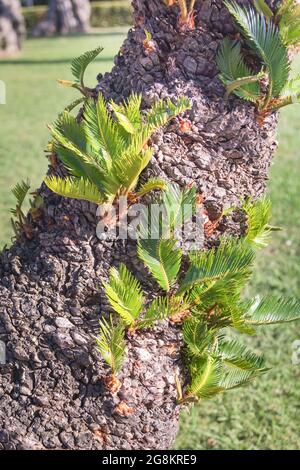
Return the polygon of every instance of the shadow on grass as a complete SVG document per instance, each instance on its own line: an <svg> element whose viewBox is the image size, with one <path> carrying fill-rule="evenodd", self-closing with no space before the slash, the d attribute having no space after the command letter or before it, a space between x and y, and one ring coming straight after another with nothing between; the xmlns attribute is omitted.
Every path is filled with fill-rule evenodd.
<svg viewBox="0 0 300 470"><path fill-rule="evenodd" d="M70 38L74 39L76 38L80 39L85 38L93 38L117 36L124 35L133 25L125 25L115 29L107 27L102 29L98 31L94 31L90 33L77 33L65 35L58 34L48 37L46 36L36 37L28 35L28 39L33 41L38 40L53 40Z"/></svg>
<svg viewBox="0 0 300 470"><path fill-rule="evenodd" d="M75 58L73 57L69 57L71 58L55 59L39 59L35 60L29 59L16 59L0 60L0 64L3 65L44 65L72 63L70 62ZM110 57L101 57L93 61L94 63L101 62L110 62L113 60L113 56L108 56Z"/></svg>

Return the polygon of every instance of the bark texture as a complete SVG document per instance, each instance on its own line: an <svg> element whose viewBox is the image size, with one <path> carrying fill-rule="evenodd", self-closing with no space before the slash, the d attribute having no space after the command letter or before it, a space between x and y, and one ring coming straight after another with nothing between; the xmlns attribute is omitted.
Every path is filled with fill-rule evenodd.
<svg viewBox="0 0 300 470"><path fill-rule="evenodd" d="M48 10L43 20L35 28L32 33L35 36L52 36L56 34L68 35L74 33L81 33L89 31L91 9L89 0L49 0Z"/></svg>
<svg viewBox="0 0 300 470"><path fill-rule="evenodd" d="M21 49L21 45L25 35L25 26L24 19L21 12L21 6L19 0L0 0L0 55L8 55L16 53Z"/></svg>
<svg viewBox="0 0 300 470"><path fill-rule="evenodd" d="M145 281L145 273L137 260L134 242L98 241L95 233L96 221L94 205L57 197L42 186L40 192L44 198L43 217L33 225L33 240L22 240L3 253L0 264L0 339L6 344L7 360L0 370L0 449L20 449L164 449L171 446L177 431L180 410L176 403L175 375L179 373L184 381L184 369L180 352L180 329L166 323L155 330L148 330L127 338L128 355L120 377L124 386L115 398L105 391L105 378L108 372L95 350L92 337L97 331L99 316L108 310L101 286L101 280L107 278L108 268L122 261L138 274L148 292L155 292L156 288ZM224 89L217 76L215 55L222 37L235 30L221 0L197 1L196 31L177 33L177 9L168 10L161 0L134 0L136 27L130 31L110 73L101 78L96 91L102 91L106 97L121 100L134 91L142 92L145 107L158 97L186 95L192 99L193 109L188 115L192 123L191 130L183 132L177 119L152 139L156 153L146 174L161 174L181 184L195 182L206 198L206 206L211 222L218 218L223 207L237 202L242 195L260 196L265 190L268 168L276 146L274 138L277 116L269 116L263 128L258 126L252 106L236 98L224 99ZM233 218L224 219L213 238L225 231L241 232L240 224ZM144 48L145 28L151 32L155 47L149 51Z"/></svg>

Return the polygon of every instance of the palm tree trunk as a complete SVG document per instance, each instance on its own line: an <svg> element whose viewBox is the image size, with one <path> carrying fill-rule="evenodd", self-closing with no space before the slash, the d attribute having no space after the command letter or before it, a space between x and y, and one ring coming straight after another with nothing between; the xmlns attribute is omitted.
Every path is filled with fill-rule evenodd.
<svg viewBox="0 0 300 470"><path fill-rule="evenodd" d="M21 6L19 0L0 0L0 54L10 55L18 52L21 48L22 41L25 35L25 26L24 19L21 12Z"/></svg>
<svg viewBox="0 0 300 470"><path fill-rule="evenodd" d="M175 375L185 377L180 352L180 332L175 326L166 325L127 338L128 355L120 376L123 385L118 395L113 397L105 389L105 377L108 372L96 353L92 338L97 330L99 316L108 308L101 289L101 280L106 279L109 267L123 261L143 279L145 275L136 259L136 249L133 241L99 241L96 236L95 205L59 198L42 186L39 193L44 197L43 217L32 225L32 238L19 241L3 253L0 264L0 339L6 344L6 364L0 368L0 448L50 449L55 448L84 449L165 449L171 446L176 435L180 408L176 402ZM276 147L275 138L276 116L270 116L262 128L257 124L252 106L236 98L225 100L223 88L217 76L215 58L218 45L225 34L235 30L221 0L197 1L196 29L179 33L177 28L178 10L167 8L162 0L133 0L136 27L130 30L111 73L104 75L97 87L106 97L120 100L134 91L142 92L145 107L159 97L186 95L193 101L193 108L189 115L190 129L182 129L179 122L174 122L153 138L155 156L146 174L162 174L182 185L195 182L205 197L208 216L212 222L219 217L223 207L233 205L244 195L260 196L265 190L268 169ZM240 222L229 216L212 236L212 240L223 232L240 234ZM145 47L145 28L151 33L153 43Z"/></svg>
<svg viewBox="0 0 300 470"><path fill-rule="evenodd" d="M33 32L33 36L51 36L55 34L60 34L65 35L75 33L87 32L89 29L89 24L91 9L89 0L49 0L48 10L46 16L36 27Z"/></svg>

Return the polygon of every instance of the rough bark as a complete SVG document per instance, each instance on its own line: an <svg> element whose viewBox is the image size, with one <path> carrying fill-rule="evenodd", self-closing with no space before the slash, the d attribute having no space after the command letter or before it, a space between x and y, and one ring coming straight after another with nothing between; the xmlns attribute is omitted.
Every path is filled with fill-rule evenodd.
<svg viewBox="0 0 300 470"><path fill-rule="evenodd" d="M13 54L18 52L21 48L22 41L25 35L25 26L24 19L21 12L21 6L19 0L0 0L0 55L8 55Z"/></svg>
<svg viewBox="0 0 300 470"><path fill-rule="evenodd" d="M180 407L176 404L175 374L180 374L184 380L184 369L180 352L180 330L166 323L155 330L146 331L127 338L128 356L120 377L123 387L115 398L105 391L105 377L108 372L96 352L92 338L97 329L99 316L108 309L101 287L101 280L106 278L109 266L118 264L121 260L137 273L148 291L155 292L155 287L145 283L145 274L137 260L134 242L98 241L95 232L95 205L59 198L42 186L40 192L44 198L43 218L33 225L34 235L32 241L24 238L2 254L0 265L0 339L6 343L8 361L0 369L0 448L136 449L164 449L171 446L177 431ZM221 0L197 1L197 30L179 34L177 30L177 12L166 8L161 0L134 0L136 27L130 31L110 73L103 76L97 88L108 97L120 100L134 90L142 92L145 107L158 97L188 95L194 104L189 116L193 125L188 133L181 132L176 120L153 138L155 157L146 173L162 174L182 185L193 181L206 198L206 205L210 219L215 221L223 207L235 203L244 195L260 196L265 190L268 168L276 146L274 138L276 116L269 116L263 128L258 126L252 106L236 98L224 99L224 90L217 76L215 57L220 40L229 32L235 31ZM240 232L239 222L227 218L214 236L226 231ZM150 31L156 46L155 51L146 53L144 46L144 28ZM124 401L130 407L128 415L124 416Z"/></svg>
<svg viewBox="0 0 300 470"><path fill-rule="evenodd" d="M89 0L49 0L48 10L44 18L35 28L32 33L35 36L51 36L57 34L66 35L74 33L83 33L89 30L90 22L89 24L91 9Z"/></svg>

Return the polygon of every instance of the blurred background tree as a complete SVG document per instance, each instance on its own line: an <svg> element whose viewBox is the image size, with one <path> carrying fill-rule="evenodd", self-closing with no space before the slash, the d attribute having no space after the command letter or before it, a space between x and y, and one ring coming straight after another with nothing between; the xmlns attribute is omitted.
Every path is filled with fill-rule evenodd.
<svg viewBox="0 0 300 470"><path fill-rule="evenodd" d="M21 47L22 41L25 36L25 25L23 16L21 11L21 7L20 0L0 0L0 54L13 54L19 51Z"/></svg>
<svg viewBox="0 0 300 470"><path fill-rule="evenodd" d="M90 20L91 8L89 0L49 0L47 13L40 23L34 28L33 33L34 36L51 36L57 34L68 35L66 34L88 32L90 25Z"/></svg>

